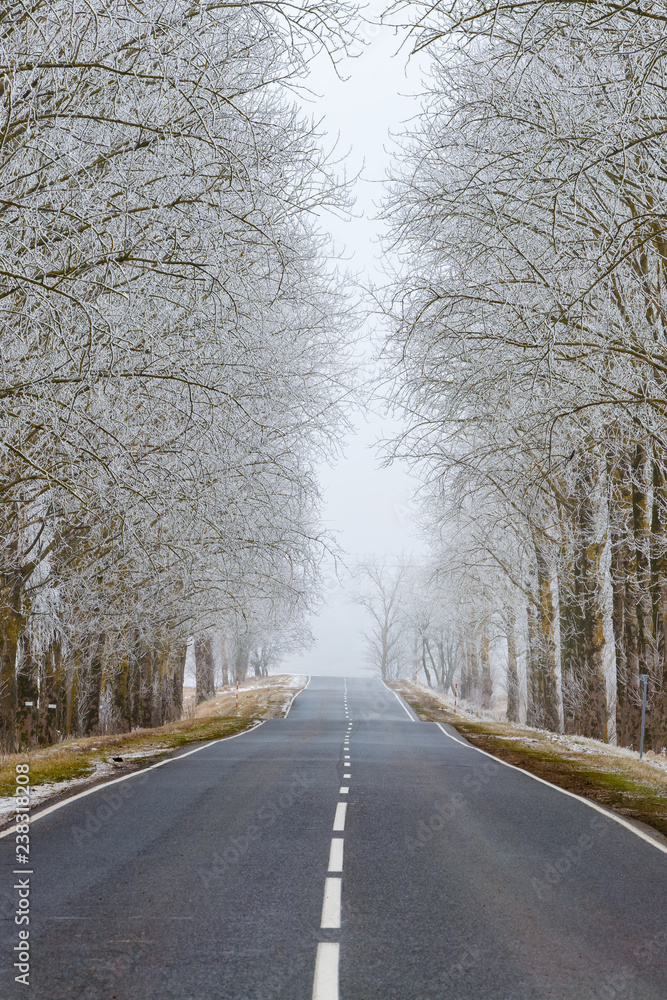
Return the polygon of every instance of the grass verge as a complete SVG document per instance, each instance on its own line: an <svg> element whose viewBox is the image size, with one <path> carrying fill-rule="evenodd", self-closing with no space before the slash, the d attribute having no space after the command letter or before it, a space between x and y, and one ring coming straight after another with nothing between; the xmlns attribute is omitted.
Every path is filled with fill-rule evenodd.
<svg viewBox="0 0 667 1000"><path fill-rule="evenodd" d="M452 726L473 745L507 762L532 773L560 787L589 799L631 820L646 824L667 838L667 769L658 766L659 756L650 753L645 761L639 761L636 753L583 738L555 734L518 725L473 719L454 713L437 695L407 681L388 682L403 697L422 720L445 723Z"/></svg>
<svg viewBox="0 0 667 1000"><path fill-rule="evenodd" d="M286 706L299 688L293 686L292 679L280 675L247 682L239 688L238 712L236 708L236 690L231 688L224 689L214 698L190 710L191 717L157 728L139 729L126 733L76 738L25 753L2 755L0 759L0 798L13 795L15 788L15 764L30 761L30 788L47 792L49 799L62 793L70 781L89 778L91 782L81 782L80 788L100 779L122 774L158 760L168 754L185 746L231 736L250 728L263 719L284 715ZM47 797L37 794L38 804L42 807ZM4 820L0 814L0 826Z"/></svg>

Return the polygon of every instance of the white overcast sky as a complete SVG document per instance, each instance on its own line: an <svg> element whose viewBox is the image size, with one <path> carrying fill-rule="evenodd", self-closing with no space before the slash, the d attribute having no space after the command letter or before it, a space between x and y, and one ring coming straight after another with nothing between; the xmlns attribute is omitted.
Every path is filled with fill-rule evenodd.
<svg viewBox="0 0 667 1000"><path fill-rule="evenodd" d="M406 74L406 50L396 53L400 43L392 29L367 22L361 33L366 46L357 45L358 57L347 59L339 66L340 80L326 58L318 58L308 83L316 96L306 105L317 121L321 119L327 148L337 141L338 156L347 153L347 176L363 172L355 187L355 218L344 221L326 216L322 223L330 230L351 271L360 272L363 279L380 281L378 236L382 225L375 220L382 184L389 162L390 132L398 133L419 108L416 98L408 96L419 90L419 77L415 66ZM371 413L357 419L357 433L345 441L345 457L333 468L323 467L321 477L326 502L325 523L336 533L348 564L373 551L387 556L419 552L420 545L410 525L410 498L417 483L398 465L382 469L373 443L391 429L386 419ZM366 621L363 612L349 603L349 581L343 580L342 588L330 573L326 588L326 605L311 623L317 644L302 655L290 657L278 669L315 674L359 674L367 671L362 632ZM365 12L368 18L385 5L371 3Z"/></svg>

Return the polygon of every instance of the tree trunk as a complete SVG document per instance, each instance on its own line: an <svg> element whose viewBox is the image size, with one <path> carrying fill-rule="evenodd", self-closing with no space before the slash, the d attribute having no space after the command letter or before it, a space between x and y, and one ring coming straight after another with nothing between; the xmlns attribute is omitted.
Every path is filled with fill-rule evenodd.
<svg viewBox="0 0 667 1000"><path fill-rule="evenodd" d="M468 659L468 684L469 692L468 697L479 704L481 698L479 668L479 652L477 646L477 640L466 642L466 648Z"/></svg>
<svg viewBox="0 0 667 1000"><path fill-rule="evenodd" d="M250 649L250 641L248 636L241 634L236 637L234 648L233 663L233 675L231 679L233 684L235 684L237 676L241 682L246 678L248 669Z"/></svg>
<svg viewBox="0 0 667 1000"><path fill-rule="evenodd" d="M468 661L467 642L461 640L461 665L460 688L460 698L468 700L470 691L470 682L468 666Z"/></svg>
<svg viewBox="0 0 667 1000"><path fill-rule="evenodd" d="M141 708L141 658L142 652L139 640L136 636L127 658L126 712L130 731L141 726L142 713Z"/></svg>
<svg viewBox="0 0 667 1000"><path fill-rule="evenodd" d="M144 648L138 658L139 686L139 725L144 728L151 727L153 716L153 692L155 661L155 651L151 648Z"/></svg>
<svg viewBox="0 0 667 1000"><path fill-rule="evenodd" d="M72 661L69 666L67 674L66 712L64 732L67 736L75 735L77 731L78 723L79 698L78 694L80 670L80 651L76 650Z"/></svg>
<svg viewBox="0 0 667 1000"><path fill-rule="evenodd" d="M173 688L172 699L174 718L179 719L183 713L183 694L184 676L187 653L187 644L185 644L173 653Z"/></svg>
<svg viewBox="0 0 667 1000"><path fill-rule="evenodd" d="M121 656L117 672L116 672L114 689L115 693L115 700L118 710L118 715L122 723L126 726L128 731L132 729L131 704L130 690L131 688L131 666L128 653L126 649Z"/></svg>
<svg viewBox="0 0 667 1000"><path fill-rule="evenodd" d="M153 670L151 704L151 720L150 725L154 727L162 725L173 718L172 701L172 663L168 648L164 645L160 644L153 649Z"/></svg>
<svg viewBox="0 0 667 1000"><path fill-rule="evenodd" d="M86 671L86 694L85 717L83 728L83 733L88 734L99 731L99 717L103 670L103 660L105 640L104 633L95 639L91 637L89 643L90 647L89 660Z"/></svg>
<svg viewBox="0 0 667 1000"><path fill-rule="evenodd" d="M14 752L16 748L17 731L16 726L17 694L17 678L16 673L19 639L22 628L22 582L18 568L19 524L17 504L13 503L3 510L2 525L4 541L0 571L0 748L6 752Z"/></svg>
<svg viewBox="0 0 667 1000"><path fill-rule="evenodd" d="M561 527L562 537L559 573L559 612L562 698L563 702L564 732L569 733L582 733L583 713L585 663L581 646L585 631L584 608L580 583L580 566L576 551L576 542L572 535L570 518L566 512L561 511Z"/></svg>
<svg viewBox="0 0 667 1000"><path fill-rule="evenodd" d="M552 590L552 573L541 543L535 539L537 586L534 600L529 603L528 612L530 653L528 666L527 703L527 725L559 732L560 724L556 673L555 614Z"/></svg>
<svg viewBox="0 0 667 1000"><path fill-rule="evenodd" d="M640 672L637 569L634 539L632 474L630 456L626 452L615 465L612 471L612 497L610 523L611 539L611 574L613 593L613 609L612 614L616 659L616 732L618 746L637 745L641 714L638 676Z"/></svg>
<svg viewBox="0 0 667 1000"><path fill-rule="evenodd" d="M481 641L480 660L481 658L481 701L483 709L489 709L491 705L491 701L493 692L493 687L490 666L490 662L489 641L487 636L483 635Z"/></svg>
<svg viewBox="0 0 667 1000"><path fill-rule="evenodd" d="M427 643L423 636L422 639L422 665L427 682L428 686L433 687L431 679L430 673L427 666L426 659Z"/></svg>
<svg viewBox="0 0 667 1000"><path fill-rule="evenodd" d="M624 746L638 746L641 722L641 692L638 678L641 673L649 674L649 692L660 692L663 668L660 650L662 646L661 593L663 573L659 537L652 532L661 522L660 477L644 446L637 444L632 454L621 457L613 478L612 532L612 582L614 589L614 609L613 616L617 658L617 743ZM651 703L647 712L647 748L653 745L653 726L656 720Z"/></svg>
<svg viewBox="0 0 667 1000"><path fill-rule="evenodd" d="M653 476L652 462L644 445L636 445L633 463L633 525L634 529L637 572L637 604L639 672L648 674L651 701L661 679L662 669L659 661L658 638L655 633L652 569L651 561L652 553L650 490ZM651 747L653 743L653 704L647 704L646 747ZM641 714L640 705L641 697L638 689L636 731L632 742L638 746Z"/></svg>
<svg viewBox="0 0 667 1000"><path fill-rule="evenodd" d="M657 650L656 676L654 680L654 690L651 702L651 717L648 746L658 753L667 745L667 671L665 667L665 658L667 651L667 486L665 480L665 462L662 451L654 444L653 471L653 494L651 536L652 553L651 564L654 633Z"/></svg>
<svg viewBox="0 0 667 1000"><path fill-rule="evenodd" d="M506 633L508 662L507 669L507 704L506 715L508 722L519 723L519 684L516 645L516 624L514 615L510 613L507 619L507 629Z"/></svg>
<svg viewBox="0 0 667 1000"><path fill-rule="evenodd" d="M601 563L605 542L591 542L582 552L582 560L584 564L583 574L586 580L586 617L585 648L586 679L582 723L582 734L587 737L607 741L607 701L604 662L605 639L604 632L603 579Z"/></svg>
<svg viewBox="0 0 667 1000"><path fill-rule="evenodd" d="M19 651L16 676L16 694L17 700L16 723L17 749L28 749L37 741L38 731L39 705L39 667L38 662L32 651L27 637L22 635L19 642Z"/></svg>
<svg viewBox="0 0 667 1000"><path fill-rule="evenodd" d="M223 687L229 685L229 670L228 651L226 638L223 634L221 638L221 650L222 676L221 678Z"/></svg>
<svg viewBox="0 0 667 1000"><path fill-rule="evenodd" d="M17 731L16 726L17 696L17 684L16 665L21 624L20 605L20 591L16 580L4 578L0 587L0 744L5 752L14 752L16 748Z"/></svg>
<svg viewBox="0 0 667 1000"><path fill-rule="evenodd" d="M214 675L214 662L210 637L199 639L195 642L196 704L209 699L215 695Z"/></svg>
<svg viewBox="0 0 667 1000"><path fill-rule="evenodd" d="M57 741L59 731L63 732L65 725L66 687L64 680L62 668L62 657L60 639L54 638L46 652L41 656L40 667L41 672L40 689L40 702L38 728L38 742L42 745L51 744Z"/></svg>

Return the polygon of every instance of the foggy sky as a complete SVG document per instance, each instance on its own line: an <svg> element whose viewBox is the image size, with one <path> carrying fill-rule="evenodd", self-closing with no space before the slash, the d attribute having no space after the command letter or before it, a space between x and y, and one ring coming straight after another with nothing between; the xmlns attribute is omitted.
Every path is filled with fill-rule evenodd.
<svg viewBox="0 0 667 1000"><path fill-rule="evenodd" d="M319 58L308 83L317 95L305 106L322 123L327 149L335 143L338 158L345 152L347 176L363 171L355 186L355 218L344 221L326 215L321 222L332 234L351 271L360 272L360 280L380 282L378 236L382 227L375 219L385 173L389 165L390 131L397 133L418 110L418 101L409 94L417 92L419 81L416 66L405 76L406 51L395 54L400 42L391 29L367 24L364 29L366 45L357 58L346 59L339 69L345 80L338 79L327 59ZM334 468L322 467L321 478L326 502L325 525L336 533L347 565L353 565L356 559L373 552L387 556L419 552L420 545L411 523L411 498L417 484L400 465L380 469L380 460L372 444L391 430L391 424L375 412L356 416L356 433L345 441L345 457ZM288 657L279 670L317 674L367 674L362 631L367 620L363 611L349 603L350 581L343 569L341 585L330 571L325 588L326 604L310 624L317 643L303 655ZM371 328L379 323L377 319L366 325L365 338L370 342ZM368 9L382 10L382 4L371 4Z"/></svg>

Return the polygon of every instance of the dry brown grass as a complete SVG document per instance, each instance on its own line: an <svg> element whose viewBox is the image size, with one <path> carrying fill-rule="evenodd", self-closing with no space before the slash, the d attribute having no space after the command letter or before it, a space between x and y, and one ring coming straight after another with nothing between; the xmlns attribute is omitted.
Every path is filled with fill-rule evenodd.
<svg viewBox="0 0 667 1000"><path fill-rule="evenodd" d="M269 677L252 678L239 685L239 713L267 719L281 717L289 701L298 689L290 686L292 679L289 675L274 675ZM194 718L207 718L213 715L231 715L235 713L236 687L234 685L222 689L215 697L197 706L194 712Z"/></svg>

